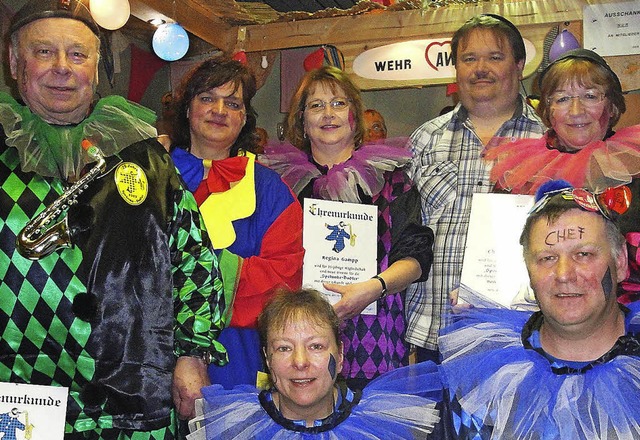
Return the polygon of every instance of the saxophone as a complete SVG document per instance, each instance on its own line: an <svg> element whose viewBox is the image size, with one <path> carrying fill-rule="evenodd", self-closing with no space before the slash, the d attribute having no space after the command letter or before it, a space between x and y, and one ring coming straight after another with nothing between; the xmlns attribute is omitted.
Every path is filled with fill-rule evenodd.
<svg viewBox="0 0 640 440"><path fill-rule="evenodd" d="M77 198L88 186L91 182L106 170L106 161L100 149L93 145L86 139L82 141L82 146L89 156L97 162L86 174L65 191L50 205L36 217L27 223L16 238L16 247L21 256L31 260L38 260L49 255L59 248L68 247L72 245L68 222L67 210L77 202ZM47 229L50 222L64 212L64 218Z"/></svg>

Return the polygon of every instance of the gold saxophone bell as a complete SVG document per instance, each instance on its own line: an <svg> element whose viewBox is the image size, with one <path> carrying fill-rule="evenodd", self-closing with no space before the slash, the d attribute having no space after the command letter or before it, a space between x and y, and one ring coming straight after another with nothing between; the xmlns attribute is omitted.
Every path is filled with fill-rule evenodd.
<svg viewBox="0 0 640 440"><path fill-rule="evenodd" d="M106 161L101 151L87 140L82 140L82 146L90 157L98 162L92 167L90 171L65 191L50 205L37 216L26 224L16 238L16 247L21 256L31 260L38 260L47 256L60 248L71 247L72 243L68 223L68 209L77 202L77 198L88 186L91 182L106 170ZM48 224L64 212L64 218L47 229Z"/></svg>

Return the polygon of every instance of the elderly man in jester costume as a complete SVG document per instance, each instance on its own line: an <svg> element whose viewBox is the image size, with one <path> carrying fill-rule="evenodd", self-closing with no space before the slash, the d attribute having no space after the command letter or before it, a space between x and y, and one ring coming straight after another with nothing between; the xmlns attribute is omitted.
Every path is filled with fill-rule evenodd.
<svg viewBox="0 0 640 440"><path fill-rule="evenodd" d="M192 195L182 187L169 155L157 141L153 113L116 95L93 101L98 74L100 31L85 5L75 0L32 0L16 13L11 26L10 69L24 103L0 93L0 218L0 381L67 387L69 391L65 432L66 439L174 439L178 417L191 417L202 386L208 384L205 363L223 364L228 360L223 346L216 341L222 325L225 305L215 257Z"/></svg>

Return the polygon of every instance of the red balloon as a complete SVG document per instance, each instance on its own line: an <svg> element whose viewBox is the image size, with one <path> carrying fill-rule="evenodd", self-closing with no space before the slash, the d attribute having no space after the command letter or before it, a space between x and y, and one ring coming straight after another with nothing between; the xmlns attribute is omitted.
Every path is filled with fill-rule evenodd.
<svg viewBox="0 0 640 440"><path fill-rule="evenodd" d="M241 63L246 65L247 63L247 57L246 52L242 51L238 51L240 52L236 52L232 57L232 59L237 61Z"/></svg>

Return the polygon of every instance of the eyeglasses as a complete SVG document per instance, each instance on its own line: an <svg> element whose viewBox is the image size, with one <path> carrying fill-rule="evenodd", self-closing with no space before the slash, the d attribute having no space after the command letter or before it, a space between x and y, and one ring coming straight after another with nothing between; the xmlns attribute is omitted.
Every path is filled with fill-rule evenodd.
<svg viewBox="0 0 640 440"><path fill-rule="evenodd" d="M540 199L536 202L529 212L530 215L542 211L544 208L553 197L558 196L565 200L574 202L579 206L584 209L591 212L598 212L606 218L613 221L613 213L622 214L626 212L630 206L631 200L631 190L626 186L608 188L603 192L599 194L593 193L583 188L565 188L551 191L544 193Z"/></svg>
<svg viewBox="0 0 640 440"><path fill-rule="evenodd" d="M334 111L343 111L347 109L351 101L345 98L334 98L328 103L324 101L319 99L311 101L305 105L305 109L313 113L319 113L324 111L328 104Z"/></svg>
<svg viewBox="0 0 640 440"><path fill-rule="evenodd" d="M600 104L605 99L605 93L600 92L589 91L578 95L553 94L548 99L548 103L554 107L564 109L569 108L574 99L577 98L584 107L594 107Z"/></svg>

